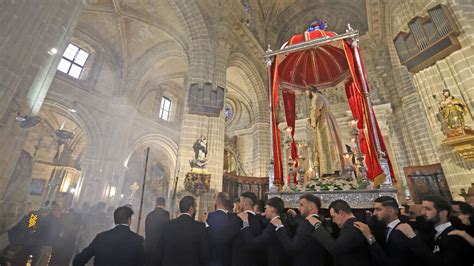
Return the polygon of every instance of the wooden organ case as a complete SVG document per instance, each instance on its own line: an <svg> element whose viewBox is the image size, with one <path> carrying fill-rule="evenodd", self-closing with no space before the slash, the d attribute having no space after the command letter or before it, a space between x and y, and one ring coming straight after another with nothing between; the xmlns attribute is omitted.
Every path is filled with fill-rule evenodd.
<svg viewBox="0 0 474 266"><path fill-rule="evenodd" d="M397 53L402 64L406 66L411 73L416 73L425 68L446 57L453 52L461 48L457 37L460 32L448 8L444 5L440 4L428 10L428 16L424 17L418 16L414 17L408 24L409 28L409 32L399 32L393 40Z"/></svg>

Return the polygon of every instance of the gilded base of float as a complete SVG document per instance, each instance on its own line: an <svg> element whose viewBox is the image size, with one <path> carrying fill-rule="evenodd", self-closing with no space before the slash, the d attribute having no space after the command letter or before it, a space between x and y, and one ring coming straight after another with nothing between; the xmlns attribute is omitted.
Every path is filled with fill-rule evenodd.
<svg viewBox="0 0 474 266"><path fill-rule="evenodd" d="M269 198L274 197L281 197L285 204L285 207L290 208L298 208L299 204L299 197L306 193L310 193L317 196L321 199L322 207L327 209L330 203L335 200L340 199L344 200L350 204L351 208L356 209L366 209L373 208L375 199L381 196L389 196L397 198L397 189L370 189L370 190L328 191L321 191L299 192L269 192L268 195Z"/></svg>

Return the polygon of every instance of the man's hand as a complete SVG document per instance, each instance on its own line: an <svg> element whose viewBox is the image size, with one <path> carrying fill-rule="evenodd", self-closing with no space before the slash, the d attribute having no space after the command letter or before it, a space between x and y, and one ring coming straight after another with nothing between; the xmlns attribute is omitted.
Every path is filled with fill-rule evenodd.
<svg viewBox="0 0 474 266"><path fill-rule="evenodd" d="M370 239L372 236L371 230L370 230L369 226L364 223L357 221L358 222L354 222L354 227L355 227L363 234L366 239Z"/></svg>
<svg viewBox="0 0 474 266"><path fill-rule="evenodd" d="M316 223L321 222L319 219L313 216L309 216L305 218L307 219L305 220L308 220L311 224L312 225L314 226Z"/></svg>
<svg viewBox="0 0 474 266"><path fill-rule="evenodd" d="M464 214L460 214L458 217L462 223L463 224L469 226L471 225L470 219L469 215Z"/></svg>
<svg viewBox="0 0 474 266"><path fill-rule="evenodd" d="M411 239L412 238L416 236L416 234L410 225L406 223L401 223L395 228L398 230L402 232L406 237Z"/></svg>
<svg viewBox="0 0 474 266"><path fill-rule="evenodd" d="M295 218L297 214L295 210L291 209L288 209L287 214L291 216L293 218Z"/></svg>
<svg viewBox="0 0 474 266"><path fill-rule="evenodd" d="M238 214L238 216L244 223L248 223L248 213L246 212L242 212Z"/></svg>
<svg viewBox="0 0 474 266"><path fill-rule="evenodd" d="M270 222L274 225L277 226L282 225L282 222L280 218L275 218L277 219L274 219Z"/></svg>

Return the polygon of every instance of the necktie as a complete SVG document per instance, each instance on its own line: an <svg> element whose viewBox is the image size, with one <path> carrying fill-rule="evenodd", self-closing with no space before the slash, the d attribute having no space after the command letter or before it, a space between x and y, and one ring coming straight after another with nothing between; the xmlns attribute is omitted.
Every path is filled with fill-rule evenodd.
<svg viewBox="0 0 474 266"><path fill-rule="evenodd" d="M384 231L385 238L386 244L388 241L389 235L392 229L391 227L386 227Z"/></svg>

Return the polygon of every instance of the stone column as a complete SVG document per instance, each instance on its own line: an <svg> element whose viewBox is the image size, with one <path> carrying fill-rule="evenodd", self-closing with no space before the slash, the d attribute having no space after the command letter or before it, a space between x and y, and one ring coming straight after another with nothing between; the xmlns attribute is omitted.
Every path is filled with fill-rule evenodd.
<svg viewBox="0 0 474 266"><path fill-rule="evenodd" d="M253 139L253 158L252 162L253 166L253 176L258 177L268 177L268 167L270 166L272 142L270 134L269 120L262 122L256 122L254 126Z"/></svg>
<svg viewBox="0 0 474 266"><path fill-rule="evenodd" d="M390 124L393 139L394 153L401 155L397 159L400 172L400 176L404 177L403 167L418 165L425 165L435 163L439 161L437 150L435 149L426 115L415 115L418 114L424 114L424 107L420 100L420 97L413 82L412 78L404 66L401 66L392 41L389 45L390 58L392 65L392 76L395 86L391 90L392 96L400 100L393 103L393 115L391 119ZM398 136L394 136L396 131Z"/></svg>
<svg viewBox="0 0 474 266"><path fill-rule="evenodd" d="M226 68L228 55L230 46L226 41L221 39L210 44L213 46L212 63L207 65L209 73L212 73L211 77L204 77L198 73L188 72L188 82L184 85L188 88L187 95L188 102L185 108L182 118L181 137L179 142L179 146L177 162L178 176L177 195L175 201L175 206L183 195L185 174L192 170L188 162L194 158L193 144L200 135L206 136L208 145L207 166L208 172L211 176L210 192L200 196L199 204L198 204L200 212L208 211L212 211L214 200L215 192L222 190L223 175L224 141L224 127L225 120L222 108L213 114L205 115L194 114L192 106L197 106L193 99L189 95L193 89L190 84L198 83L200 87L204 87L203 82L207 82L212 83L212 90L218 90L218 86L225 89L226 81ZM210 92L205 91L202 97L206 102ZM223 105L225 94L220 95ZM173 182L170 182L172 191ZM193 59L199 62L199 58ZM219 38L216 35L215 39Z"/></svg>
<svg viewBox="0 0 474 266"><path fill-rule="evenodd" d="M16 163L21 153L24 142L28 134L28 129L20 128L15 119L17 113L33 116L37 114L47 93L62 54L78 21L78 16L82 7L82 1L76 0L65 0L61 1L49 0L35 1L19 0L17 1L2 1L0 12L0 155L0 195L2 195L0 206L12 205L11 193L6 190ZM16 200L17 214L9 220L15 220L23 215L25 199L27 195L23 195L23 200ZM12 226L12 222L6 222L5 217L0 209L0 232ZM55 48L57 53L51 52L51 48ZM27 181L24 186L30 186Z"/></svg>

